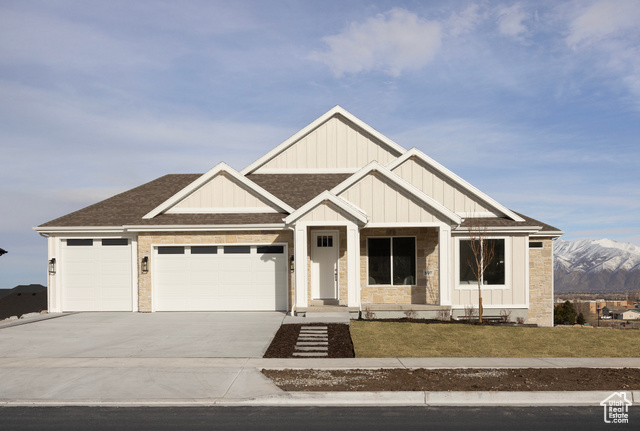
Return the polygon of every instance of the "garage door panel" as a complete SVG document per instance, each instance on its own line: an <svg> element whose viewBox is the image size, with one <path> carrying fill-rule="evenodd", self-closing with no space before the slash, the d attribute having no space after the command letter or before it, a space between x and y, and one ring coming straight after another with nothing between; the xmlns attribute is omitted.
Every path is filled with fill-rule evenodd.
<svg viewBox="0 0 640 431"><path fill-rule="evenodd" d="M285 310L287 306L287 276L286 255L284 253L257 254L257 246L197 246L203 248L193 253L190 246L186 246L184 255L167 255L157 256L154 286L154 308L159 311L214 311ZM174 262L181 259L187 263L183 266L179 266ZM276 250L284 251L284 246L277 246ZM211 252L215 247L216 253ZM167 271L168 266L173 270Z"/></svg>

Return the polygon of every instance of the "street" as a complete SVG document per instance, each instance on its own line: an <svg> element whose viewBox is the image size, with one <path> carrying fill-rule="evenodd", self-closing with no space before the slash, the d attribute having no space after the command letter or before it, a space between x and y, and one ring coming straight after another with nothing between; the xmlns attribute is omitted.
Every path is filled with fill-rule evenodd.
<svg viewBox="0 0 640 431"><path fill-rule="evenodd" d="M386 430L390 429L409 430L435 429L440 430L551 430L555 429L584 431L616 427L612 424L605 424L603 418L603 407L588 407L373 407L354 407L350 408L318 407L122 407L0 407L0 429L5 430L125 430L306 430ZM640 421L640 408L632 407L629 412L629 423L635 428Z"/></svg>

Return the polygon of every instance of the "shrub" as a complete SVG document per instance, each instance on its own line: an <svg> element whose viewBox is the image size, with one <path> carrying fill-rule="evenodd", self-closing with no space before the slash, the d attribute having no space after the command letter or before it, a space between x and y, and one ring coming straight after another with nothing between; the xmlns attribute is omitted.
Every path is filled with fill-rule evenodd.
<svg viewBox="0 0 640 431"><path fill-rule="evenodd" d="M576 323L577 312L574 306L571 302L567 300L564 304L561 304L554 307L554 322L557 324L571 324L571 325Z"/></svg>
<svg viewBox="0 0 640 431"><path fill-rule="evenodd" d="M579 313L577 317L576 322L577 323L581 325L584 325L586 321L585 320L583 313Z"/></svg>

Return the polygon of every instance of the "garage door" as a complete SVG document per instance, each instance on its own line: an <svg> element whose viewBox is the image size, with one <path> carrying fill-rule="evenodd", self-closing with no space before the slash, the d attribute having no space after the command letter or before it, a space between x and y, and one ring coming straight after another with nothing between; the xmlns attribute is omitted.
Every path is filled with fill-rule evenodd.
<svg viewBox="0 0 640 431"><path fill-rule="evenodd" d="M232 245L230 246L161 246L156 248L153 265L153 298L155 311L264 311L287 310L287 278L288 272L285 245Z"/></svg>
<svg viewBox="0 0 640 431"><path fill-rule="evenodd" d="M59 265L59 270L61 277L61 298L63 311L132 311L132 248L130 239L110 238L106 239L71 239L63 240L61 246L61 261Z"/></svg>

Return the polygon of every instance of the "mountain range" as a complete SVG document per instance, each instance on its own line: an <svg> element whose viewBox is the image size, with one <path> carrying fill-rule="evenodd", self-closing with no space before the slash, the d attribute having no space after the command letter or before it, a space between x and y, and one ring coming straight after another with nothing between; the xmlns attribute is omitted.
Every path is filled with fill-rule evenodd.
<svg viewBox="0 0 640 431"><path fill-rule="evenodd" d="M559 239L554 242L554 273L555 291L559 293L621 293L640 289L640 247L629 243L622 243L607 239L567 241Z"/></svg>

